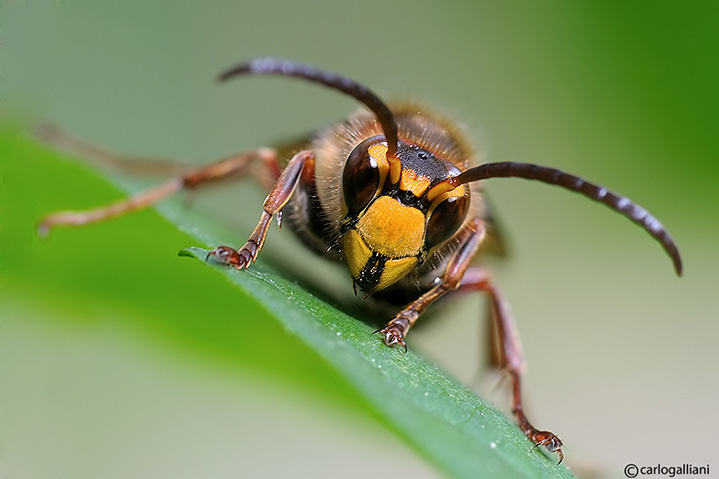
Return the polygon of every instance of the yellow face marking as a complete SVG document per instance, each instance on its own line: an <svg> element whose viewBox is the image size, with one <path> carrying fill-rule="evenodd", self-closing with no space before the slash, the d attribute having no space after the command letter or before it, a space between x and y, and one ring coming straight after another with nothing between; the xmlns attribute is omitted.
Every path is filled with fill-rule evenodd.
<svg viewBox="0 0 719 479"><path fill-rule="evenodd" d="M388 150L387 146L380 144L374 144L368 148L370 155L379 161L387 164L389 168L389 178L390 184L394 185L400 181L400 177L402 173L402 168L400 160L396 157L392 157L387 155Z"/></svg>
<svg viewBox="0 0 719 479"><path fill-rule="evenodd" d="M404 205L397 200L386 196L382 196L373 202L358 221L356 227L368 247L379 254L392 258L400 258L419 255L421 251L426 219L424 214L418 209Z"/></svg>
<svg viewBox="0 0 719 479"><path fill-rule="evenodd" d="M431 179L425 176L418 176L415 170L408 169L404 169L400 179L399 186L401 190L412 192L416 197L421 197L425 192L431 183Z"/></svg>
<svg viewBox="0 0 719 479"><path fill-rule="evenodd" d="M353 229L348 232L344 238L344 248L347 259L348 267L353 278L357 279L371 258L373 253L363 239L358 231ZM393 284L404 276L414 268L418 261L417 257L412 256L404 258L386 260L378 283L373 289L374 291L383 289Z"/></svg>
<svg viewBox="0 0 719 479"><path fill-rule="evenodd" d="M444 192L440 195L435 197L432 202L427 212L427 216L429 217L437 206L445 200L451 197L463 197L466 193L466 185L461 185L451 190Z"/></svg>
<svg viewBox="0 0 719 479"><path fill-rule="evenodd" d="M369 155L376 160L380 169L389 169L389 164L387 158L387 146L377 143L370 146L367 151L368 151Z"/></svg>
<svg viewBox="0 0 719 479"><path fill-rule="evenodd" d="M413 269L417 263L418 259L415 257L406 257L408 258L395 259L386 261L384 270L381 276L378 284L375 289L380 290L390 286L403 277Z"/></svg>
<svg viewBox="0 0 719 479"><path fill-rule="evenodd" d="M348 268L353 278L358 278L362 270L371 257L372 252L362 239L359 233L353 229L348 232L344 238L344 249L347 260Z"/></svg>
<svg viewBox="0 0 719 479"><path fill-rule="evenodd" d="M438 183L429 190L427 194L427 200L432 201L436 198L444 193L451 191L457 187L455 177L451 177Z"/></svg>

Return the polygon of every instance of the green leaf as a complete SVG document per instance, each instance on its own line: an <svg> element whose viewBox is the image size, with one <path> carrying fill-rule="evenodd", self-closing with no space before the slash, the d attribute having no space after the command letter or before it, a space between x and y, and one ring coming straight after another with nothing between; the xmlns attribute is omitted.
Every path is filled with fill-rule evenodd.
<svg viewBox="0 0 719 479"><path fill-rule="evenodd" d="M240 287L248 291L267 308L286 329L303 340L340 371L398 432L402 434L429 459L456 477L474 477L491 472L492 477L560 477L566 470L556 466L553 458L546 458L502 415L480 398L432 365L410 352L404 354L398 349L387 348L378 337L372 335L372 328L332 307L280 276L263 273L248 274L219 265L213 265L218 271ZM179 252L184 256L191 256L204 261L210 250L190 248Z"/></svg>
<svg viewBox="0 0 719 479"><path fill-rule="evenodd" d="M386 347L370 327L304 289L263 256L248 271L239 271L205 261L208 250L196 247L182 249L180 255L198 258L204 264L193 264L169 256L173 244L213 246L225 243L230 236L222 223L177 202L164 203L158 210L183 233L156 237L155 228L165 228L161 219L151 212L139 213L136 220L119 219L77 231L57 231L45 244L32 238L28 228L51 209L88 207L115 199L99 179L76 165L61 162L58 157L15 135L2 135L2 147L11 154L6 157L4 180L16 197L2 201L13 209L6 212L14 231L4 241L4 249L5 273L15 289L22 289L42 301L54 301L61 297L67 308L82 308L92 296L137 311L144 308L152 311L157 328L171 328L179 339L215 334L207 346L269 368L282 380L298 381L282 371L292 356L292 347L284 338L284 331L306 345L321 361L306 360L300 380L320 394L333 394L332 380L323 369L327 365L352 387L353 400L373 410L381 420L426 459L452 477L486 477L501 478L574 477L564 466L556 466L556 458L537 448L507 418L481 398L414 353ZM268 315L280 327L253 330L258 317ZM84 185L76 200L60 204L57 196L71 197L78 184ZM137 182L113 179L126 189L137 190ZM113 270L82 269L82 258L87 264L102 265ZM186 316L172 315L178 304L192 312ZM273 344L286 355L276 359ZM40 170L48 174L39 179L32 175ZM138 321L150 321L144 315Z"/></svg>

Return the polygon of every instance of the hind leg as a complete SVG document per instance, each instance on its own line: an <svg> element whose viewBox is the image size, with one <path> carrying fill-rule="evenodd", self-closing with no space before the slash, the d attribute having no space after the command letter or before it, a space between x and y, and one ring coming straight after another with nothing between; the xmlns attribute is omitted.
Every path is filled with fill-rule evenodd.
<svg viewBox="0 0 719 479"><path fill-rule="evenodd" d="M83 211L62 211L50 214L41 221L38 228L40 234L47 235L52 228L59 226L79 226L101 221L150 207L179 191L188 191L209 183L249 176L255 177L268 189L278 180L281 170L277 153L273 148L262 148L230 156L204 166L191 168L176 161L127 157L108 152L80 141L53 128L45 126L40 130L39 135L43 140L67 153L81 156L89 162L102 168L131 174L173 176L165 182L114 203Z"/></svg>

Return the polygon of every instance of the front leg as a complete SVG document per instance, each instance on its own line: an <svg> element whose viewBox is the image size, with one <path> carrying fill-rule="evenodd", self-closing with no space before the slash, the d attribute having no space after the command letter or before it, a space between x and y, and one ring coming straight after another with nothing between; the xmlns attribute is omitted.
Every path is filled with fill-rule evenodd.
<svg viewBox="0 0 719 479"><path fill-rule="evenodd" d="M287 203L300 182L310 182L314 180L315 155L310 151L306 150L298 153L291 159L287 166L282 172L266 199L263 206L263 210L258 224L244 245L237 250L227 246L220 246L208 253L207 258L213 257L220 262L239 269L248 268L256 259L264 244L272 216L277 215L279 224L281 224L281 210Z"/></svg>
<svg viewBox="0 0 719 479"><path fill-rule="evenodd" d="M492 322L498 338L498 366L508 373L512 382L512 411L522 432L537 446L544 446L551 452L557 452L560 464L563 460L562 441L553 433L536 429L530 422L524 413L520 377L524 370L524 359L517 329L507 303L491 279L487 271L481 268L468 268L471 260L480 245L485 233L483 223L479 220L475 220L471 232L452 257L439 283L396 315L385 328L378 331L384 335L384 343L388 346L402 345L406 349L405 337L420 315L427 307L447 292L456 291L482 291L489 294L492 307Z"/></svg>
<svg viewBox="0 0 719 479"><path fill-rule="evenodd" d="M399 344L406 349L405 336L425 309L446 293L458 288L464 275L486 234L486 229L482 220L476 218L461 234L464 238L460 246L450 259L444 273L435 286L403 309L383 329L376 331L384 335L384 343L388 346L393 347Z"/></svg>

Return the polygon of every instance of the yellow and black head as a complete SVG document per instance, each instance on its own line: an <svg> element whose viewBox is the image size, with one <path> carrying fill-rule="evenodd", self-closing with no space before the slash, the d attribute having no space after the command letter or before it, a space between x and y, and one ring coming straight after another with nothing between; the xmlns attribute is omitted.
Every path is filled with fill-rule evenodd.
<svg viewBox="0 0 719 479"><path fill-rule="evenodd" d="M462 172L450 162L437 157L419 146L399 140L395 159L388 155L387 143L382 135L365 139L355 147L345 163L342 178L342 197L346 212L340 224L344 252L349 269L356 286L369 293L388 287L422 264L432 250L454 235L463 223L469 210L470 195L468 185L462 185L449 189L444 186L448 178L458 176Z"/></svg>
<svg viewBox="0 0 719 479"><path fill-rule="evenodd" d="M677 246L662 224L645 209L625 197L612 192L601 186L556 169L527 163L506 162L488 163L460 170L454 163L436 157L428 150L410 142L401 140L395 115L381 99L366 87L346 77L307 65L275 58L259 58L229 69L220 75L220 80L247 74L271 74L300 78L326 86L353 97L365 105L374 115L382 133L360 141L347 157L342 174L342 202L345 208L339 228L348 265L356 285L368 292L382 289L396 282L425 260L432 250L456 233L468 215L470 198L468 184L491 178L514 177L538 181L562 187L604 204L638 224L660 243L672 259L677 275L682 273L682 263Z"/></svg>

